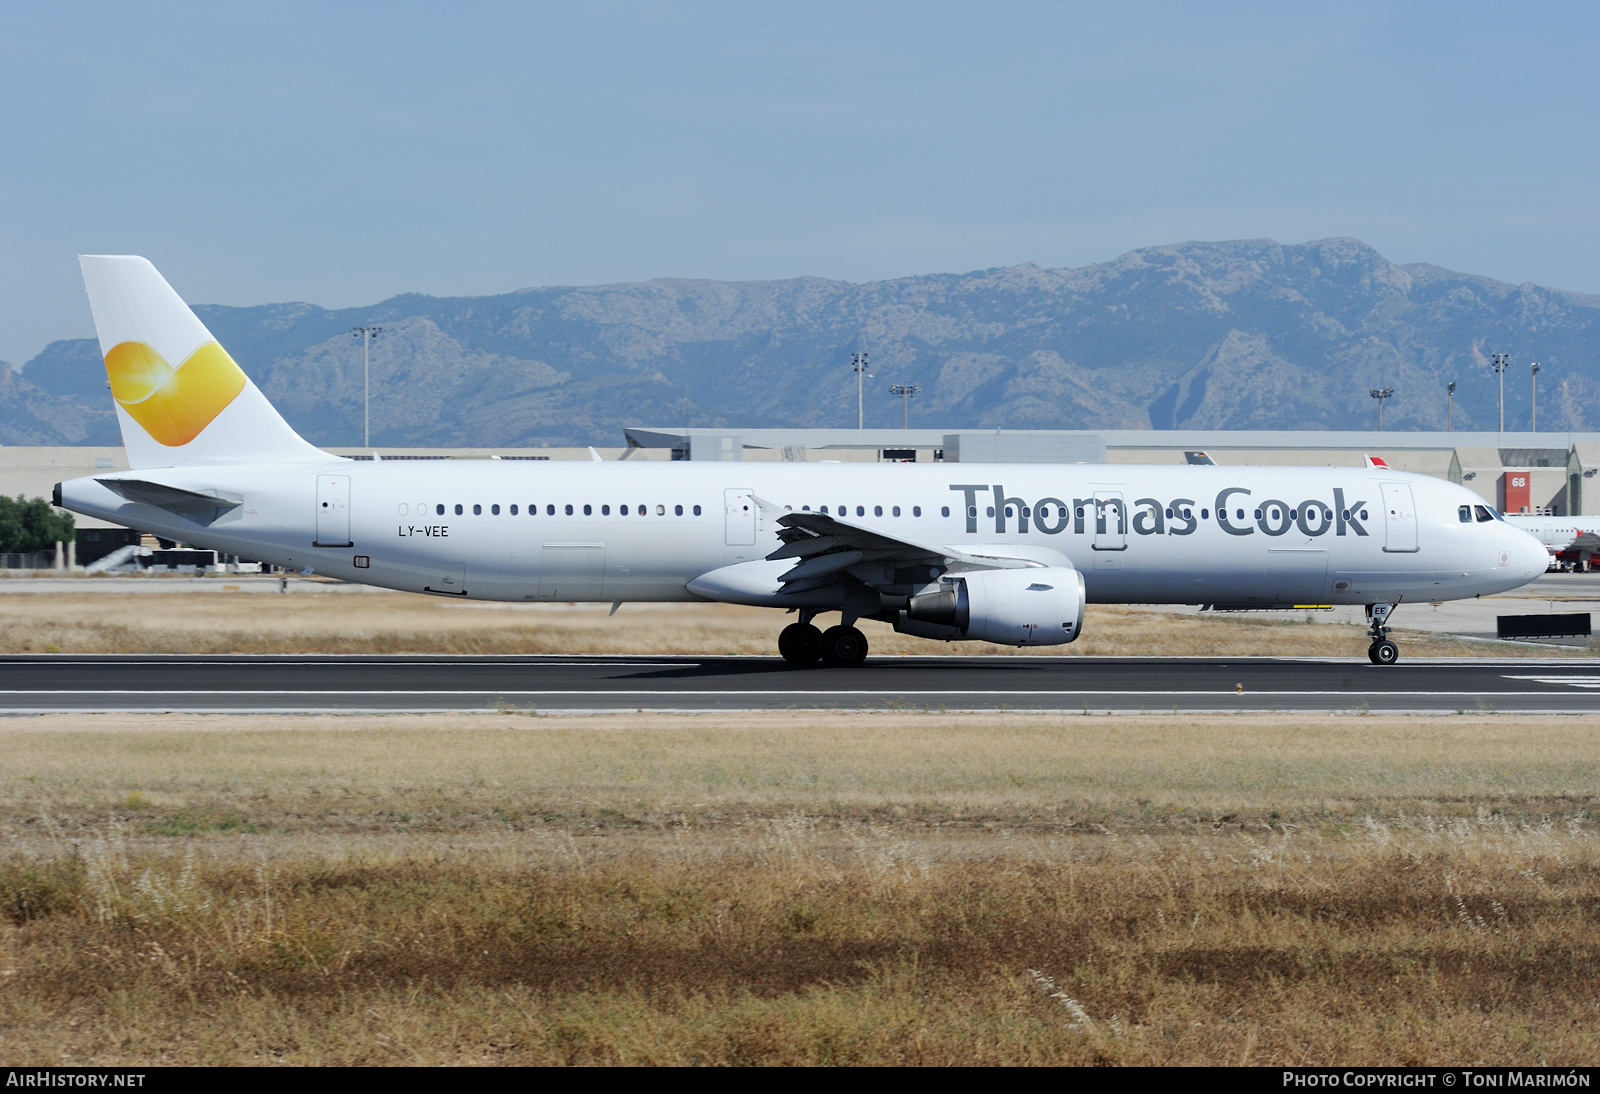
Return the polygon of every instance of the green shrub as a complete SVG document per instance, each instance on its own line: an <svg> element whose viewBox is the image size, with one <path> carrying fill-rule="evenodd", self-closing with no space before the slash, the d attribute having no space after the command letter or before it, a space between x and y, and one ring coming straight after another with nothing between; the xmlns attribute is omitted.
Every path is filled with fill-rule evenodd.
<svg viewBox="0 0 1600 1094"><path fill-rule="evenodd" d="M74 518L70 514L58 512L43 498L26 498L19 495L14 498L0 496L0 553L17 553L50 550L56 542L71 542L74 538Z"/></svg>

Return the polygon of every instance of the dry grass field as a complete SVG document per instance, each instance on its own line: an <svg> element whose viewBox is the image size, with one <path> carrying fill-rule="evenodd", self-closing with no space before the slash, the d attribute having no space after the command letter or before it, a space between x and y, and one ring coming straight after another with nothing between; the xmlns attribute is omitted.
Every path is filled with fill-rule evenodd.
<svg viewBox="0 0 1600 1094"><path fill-rule="evenodd" d="M332 593L280 595L226 592L226 582L216 581L217 593L0 594L0 652L211 653L514 653L775 654L777 633L789 619L775 611L724 605L626 605L613 617L605 605L562 605L461 602L401 593ZM1362 627L1309 622L1306 615L1194 617L1133 608L1091 606L1086 615L1084 638L1068 646L1018 650L977 643L941 643L895 634L888 625L865 620L860 625L876 653L981 655L1219 655L1363 656L1369 641ZM1561 656L1570 652L1516 643L1465 642L1399 629L1406 656Z"/></svg>
<svg viewBox="0 0 1600 1094"><path fill-rule="evenodd" d="M1261 1063L1595 1063L1600 1056L1600 843L1595 829L1600 717L1134 717L768 713L707 716L204 717L128 716L13 718L0 727L0 1036L9 1063Z"/></svg>

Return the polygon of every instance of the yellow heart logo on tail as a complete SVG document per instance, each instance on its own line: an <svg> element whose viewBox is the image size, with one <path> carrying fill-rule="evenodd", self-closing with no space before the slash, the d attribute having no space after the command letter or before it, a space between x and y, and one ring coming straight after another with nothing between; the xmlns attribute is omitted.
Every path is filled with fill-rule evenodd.
<svg viewBox="0 0 1600 1094"><path fill-rule="evenodd" d="M237 397L246 384L246 376L218 342L205 343L177 368L170 366L151 346L138 342L124 342L114 347L105 357L113 397L159 444L176 447L189 443Z"/></svg>

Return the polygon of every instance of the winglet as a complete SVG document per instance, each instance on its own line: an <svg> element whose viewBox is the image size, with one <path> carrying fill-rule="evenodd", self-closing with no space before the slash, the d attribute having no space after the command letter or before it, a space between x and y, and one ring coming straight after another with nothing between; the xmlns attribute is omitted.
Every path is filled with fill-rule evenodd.
<svg viewBox="0 0 1600 1094"><path fill-rule="evenodd" d="M588 449L591 458L591 462L603 462L603 458L594 447L590 446Z"/></svg>
<svg viewBox="0 0 1600 1094"><path fill-rule="evenodd" d="M1383 458L1369 455L1364 455L1365 467L1369 469L1390 469L1388 465Z"/></svg>

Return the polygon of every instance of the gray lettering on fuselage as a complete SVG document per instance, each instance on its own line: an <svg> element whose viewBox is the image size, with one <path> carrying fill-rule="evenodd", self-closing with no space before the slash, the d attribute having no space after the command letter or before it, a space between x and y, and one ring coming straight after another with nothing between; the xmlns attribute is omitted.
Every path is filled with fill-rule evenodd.
<svg viewBox="0 0 1600 1094"><path fill-rule="evenodd" d="M1140 535L1163 534L1165 530L1164 507L1161 502L1153 498L1140 498L1133 503L1137 506L1145 507L1135 514L1132 521L1133 531Z"/></svg>
<svg viewBox="0 0 1600 1094"><path fill-rule="evenodd" d="M1368 533L1358 520L1361 507L1366 504L1365 501L1345 502L1343 490L1339 488L1334 488L1334 509L1336 521L1336 536L1344 536L1347 524L1357 536L1366 537Z"/></svg>
<svg viewBox="0 0 1600 1094"><path fill-rule="evenodd" d="M1192 508L1196 503L1191 499L1185 499L1179 498L1172 502L1173 517L1168 526L1168 534L1175 535L1188 535L1194 533L1198 526L1198 520L1193 516ZM1185 511L1184 506L1191 507L1189 511Z"/></svg>
<svg viewBox="0 0 1600 1094"><path fill-rule="evenodd" d="M998 484L993 487L993 494L995 501L995 530L997 534L1003 534L1007 531L1005 522L1009 512L1008 507L1015 504L1018 523L1018 534L1026 534L1028 530L1027 508L1023 499L1006 497L1003 486Z"/></svg>
<svg viewBox="0 0 1600 1094"><path fill-rule="evenodd" d="M1235 494L1251 495L1251 490L1236 487L1223 489L1217 496L1215 504L1218 522L1222 529L1230 535L1243 536L1254 534L1255 529L1251 527L1239 528L1232 525L1228 520L1227 505L1228 499Z"/></svg>
<svg viewBox="0 0 1600 1094"><path fill-rule="evenodd" d="M1040 500L1034 509L1034 525L1037 530L1050 535L1058 534L1065 530L1070 519L1066 504L1058 498L1048 497ZM1059 513L1059 519L1053 528L1048 522L1051 516L1050 507L1055 506Z"/></svg>
<svg viewBox="0 0 1600 1094"><path fill-rule="evenodd" d="M1307 500L1301 503L1298 511L1297 526L1304 535L1311 537L1321 536L1329 531L1333 523L1333 515L1321 501ZM1317 523L1313 524L1310 517L1317 516Z"/></svg>
<svg viewBox="0 0 1600 1094"><path fill-rule="evenodd" d="M966 532L978 533L978 493L992 493L995 533L1028 535L1030 519L1034 530L1051 536L1065 532L1070 519L1074 535L1089 532L1086 508L1094 506L1094 532L1108 533L1107 509L1115 509L1118 529L1125 532L1129 523L1127 506L1117 497L1073 498L1070 508L1057 497L1042 498L1036 505L1028 506L1021 497L1007 497L1004 485L952 484L949 489L962 495ZM1309 498L1294 507L1272 498L1250 506L1242 523L1230 513L1228 501L1236 495L1252 496L1251 489L1231 486L1220 491L1215 499L1217 523L1226 534L1245 537L1259 531L1276 539L1296 528L1309 538L1329 534L1369 537L1360 515L1365 500L1345 501L1343 488L1333 488L1334 502L1331 511L1325 502ZM1178 498L1165 505L1159 499L1146 497L1132 502L1138 508L1131 520L1133 532L1140 535L1193 535L1199 528L1194 499ZM448 526L401 526L399 535L448 537ZM1008 526L1014 516L1017 525Z"/></svg>
<svg viewBox="0 0 1600 1094"><path fill-rule="evenodd" d="M949 490L962 492L964 497L963 506L963 512L966 522L966 532L970 534L977 534L977 521L975 507L975 500L977 491L987 491L991 488L986 485L977 485L959 484L950 486Z"/></svg>
<svg viewBox="0 0 1600 1094"><path fill-rule="evenodd" d="M1260 515L1257 519L1257 525L1264 534L1275 537L1284 535L1293 524L1288 505L1274 498L1261 502L1257 511Z"/></svg>
<svg viewBox="0 0 1600 1094"><path fill-rule="evenodd" d="M1085 534L1085 507L1095 505L1095 499L1091 497L1087 499L1077 498L1073 500L1074 522L1074 534Z"/></svg>

